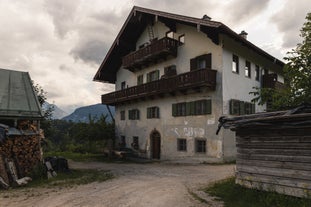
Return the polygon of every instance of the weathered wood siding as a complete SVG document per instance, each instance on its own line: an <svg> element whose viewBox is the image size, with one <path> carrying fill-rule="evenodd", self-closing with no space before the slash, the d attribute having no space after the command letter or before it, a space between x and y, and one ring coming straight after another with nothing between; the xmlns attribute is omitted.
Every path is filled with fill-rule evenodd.
<svg viewBox="0 0 311 207"><path fill-rule="evenodd" d="M280 124L273 126L268 126L262 127L258 126L254 126L239 128L236 133L237 149L237 164L236 183L248 187L277 192L300 197L311 197L311 126L297 126L285 127Z"/></svg>

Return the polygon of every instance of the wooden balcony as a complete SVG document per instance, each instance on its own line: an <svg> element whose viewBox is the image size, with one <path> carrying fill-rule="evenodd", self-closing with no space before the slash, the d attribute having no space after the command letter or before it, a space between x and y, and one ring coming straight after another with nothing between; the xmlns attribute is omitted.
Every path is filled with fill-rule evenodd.
<svg viewBox="0 0 311 207"><path fill-rule="evenodd" d="M164 60L169 56L177 57L177 48L179 44L180 43L176 40L171 38L165 37L164 38L157 40L152 41L150 44L142 48L123 57L122 61L123 67L130 70L130 71L134 71L136 69L140 69L142 66L151 64L157 62L161 60Z"/></svg>
<svg viewBox="0 0 311 207"><path fill-rule="evenodd" d="M277 89L278 90L284 88L284 84L278 81L277 80L277 74L266 74L268 75L263 75L262 78L262 87L265 88Z"/></svg>
<svg viewBox="0 0 311 207"><path fill-rule="evenodd" d="M109 105L114 105L125 102L130 101L136 100L142 98L146 98L158 95L160 96L169 93L174 93L180 91L184 92L188 89L196 89L202 87L208 87L212 90L215 90L216 86L216 75L217 71L208 69L202 69L200 70L196 70L178 75L168 78L162 79L155 81L132 87L122 90L102 95L102 103Z"/></svg>

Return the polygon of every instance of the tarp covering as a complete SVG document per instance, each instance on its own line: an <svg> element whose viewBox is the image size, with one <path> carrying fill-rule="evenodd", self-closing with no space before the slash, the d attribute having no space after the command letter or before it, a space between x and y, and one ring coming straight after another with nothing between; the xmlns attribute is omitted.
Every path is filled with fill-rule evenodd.
<svg viewBox="0 0 311 207"><path fill-rule="evenodd" d="M311 104L304 104L294 109L286 111L269 112L265 113L260 113L249 115L240 116L232 117L223 117L225 116L219 118L219 125L216 134L218 134L221 128L221 127L228 128L234 131L238 128L254 126L271 126L286 127L307 126L311 126Z"/></svg>
<svg viewBox="0 0 311 207"><path fill-rule="evenodd" d="M0 119L3 118L42 118L43 116L40 105L38 101L37 96L33 88L29 74L26 72L15 71L3 69L0 69Z"/></svg>

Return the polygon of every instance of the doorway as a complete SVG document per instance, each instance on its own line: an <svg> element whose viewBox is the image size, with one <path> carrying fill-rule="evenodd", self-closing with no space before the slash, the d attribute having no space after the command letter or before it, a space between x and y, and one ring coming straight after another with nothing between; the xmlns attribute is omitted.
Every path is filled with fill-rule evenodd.
<svg viewBox="0 0 311 207"><path fill-rule="evenodd" d="M161 137L160 133L156 130L153 130L151 133L150 137L151 149L151 159L160 159L161 147Z"/></svg>

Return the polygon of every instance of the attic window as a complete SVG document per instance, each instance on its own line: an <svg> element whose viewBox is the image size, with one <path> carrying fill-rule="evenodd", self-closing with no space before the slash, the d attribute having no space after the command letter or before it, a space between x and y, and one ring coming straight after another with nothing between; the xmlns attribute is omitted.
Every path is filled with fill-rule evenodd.
<svg viewBox="0 0 311 207"><path fill-rule="evenodd" d="M170 31L166 32L166 37L174 39L174 32L173 31Z"/></svg>
<svg viewBox="0 0 311 207"><path fill-rule="evenodd" d="M183 34L182 36L181 34L178 38L180 44L184 44L185 42L185 35Z"/></svg>

